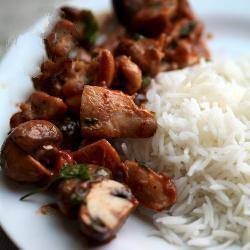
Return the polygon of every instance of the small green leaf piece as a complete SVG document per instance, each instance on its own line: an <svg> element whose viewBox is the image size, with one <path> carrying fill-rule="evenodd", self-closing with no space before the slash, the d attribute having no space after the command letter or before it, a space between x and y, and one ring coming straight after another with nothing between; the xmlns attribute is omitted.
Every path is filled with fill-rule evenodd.
<svg viewBox="0 0 250 250"><path fill-rule="evenodd" d="M148 76L144 76L142 81L142 85L144 89L145 88L149 86L151 82L151 78Z"/></svg>
<svg viewBox="0 0 250 250"><path fill-rule="evenodd" d="M87 43L91 45L94 45L96 41L99 31L99 27L97 21L94 16L92 12L90 11L86 11L85 16L85 23L84 38Z"/></svg>
<svg viewBox="0 0 250 250"><path fill-rule="evenodd" d="M73 193L72 194L70 198L71 202L75 205L77 205L83 203L85 200L87 192L84 190L78 190Z"/></svg>
<svg viewBox="0 0 250 250"><path fill-rule="evenodd" d="M133 40L138 41L145 38L144 36L138 33L135 33L133 36Z"/></svg>
<svg viewBox="0 0 250 250"><path fill-rule="evenodd" d="M148 7L155 9L160 9L162 6L162 1L158 1L160 2L156 2L148 4Z"/></svg>
<svg viewBox="0 0 250 250"><path fill-rule="evenodd" d="M197 24L196 21L190 21L186 26L182 27L182 29L180 31L180 37L185 37L189 35L195 28Z"/></svg>
<svg viewBox="0 0 250 250"><path fill-rule="evenodd" d="M93 118L87 117L83 119L83 125L86 126L92 126L96 124L97 122L98 124L98 119L97 118Z"/></svg>
<svg viewBox="0 0 250 250"><path fill-rule="evenodd" d="M46 185L45 186L30 192L29 193L25 195L20 198L20 201L22 201L31 196L38 193L42 193L46 191L51 187L64 178L58 177L57 177L52 180Z"/></svg>
<svg viewBox="0 0 250 250"><path fill-rule="evenodd" d="M85 181L92 179L89 173L88 166L84 164L76 164L74 165L65 165L60 171L58 176L52 180L46 185L43 187L33 191L25 195L20 198L20 201L22 201L31 196L38 193L42 193L46 191L54 185L60 181L73 178L79 178Z"/></svg>
<svg viewBox="0 0 250 250"><path fill-rule="evenodd" d="M67 165L60 170L59 176L62 178L66 179L75 178L79 178L85 181L88 180L90 180L90 176L88 168L88 166L84 164L76 164L74 165Z"/></svg>
<svg viewBox="0 0 250 250"><path fill-rule="evenodd" d="M148 167L145 162L139 161L138 160L138 164L140 167L147 168L148 168Z"/></svg>

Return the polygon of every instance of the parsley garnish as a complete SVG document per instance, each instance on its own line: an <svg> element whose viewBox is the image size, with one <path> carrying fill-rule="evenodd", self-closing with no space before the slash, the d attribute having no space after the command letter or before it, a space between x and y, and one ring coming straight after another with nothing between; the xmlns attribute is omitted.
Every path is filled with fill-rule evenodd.
<svg viewBox="0 0 250 250"><path fill-rule="evenodd" d="M138 41L145 38L144 36L138 33L135 33L133 36L133 40Z"/></svg>
<svg viewBox="0 0 250 250"><path fill-rule="evenodd" d="M89 172L88 170L88 166L84 164L77 164L75 165L67 165L60 170L59 177L64 178L62 179L79 178L83 180L89 180L90 178Z"/></svg>
<svg viewBox="0 0 250 250"><path fill-rule="evenodd" d="M162 7L162 2L160 1L158 2L148 4L148 7L156 9L158 9Z"/></svg>
<svg viewBox="0 0 250 250"><path fill-rule="evenodd" d="M143 168L148 168L148 167L145 162L139 161L137 161L139 166Z"/></svg>
<svg viewBox="0 0 250 250"><path fill-rule="evenodd" d="M85 189L81 188L76 190L75 191L75 192L71 194L70 199L72 203L72 204L76 205L80 204L85 201L86 196L87 192Z"/></svg>
<svg viewBox="0 0 250 250"><path fill-rule="evenodd" d="M196 21L190 21L186 26L182 27L182 29L180 31L180 37L185 37L187 36L193 31L197 24Z"/></svg>
<svg viewBox="0 0 250 250"><path fill-rule="evenodd" d="M20 200L22 201L26 199L28 197L35 194L44 192L46 191L54 185L59 182L63 180L74 178L79 178L85 181L92 179L89 173L88 166L84 164L76 164L74 165L65 165L60 171L57 177L56 177L52 180L45 186L39 189L33 191L21 197Z"/></svg>
<svg viewBox="0 0 250 250"><path fill-rule="evenodd" d="M144 76L142 80L142 87L145 88L149 86L151 82L151 77L147 76Z"/></svg>
<svg viewBox="0 0 250 250"><path fill-rule="evenodd" d="M86 11L85 16L85 21L84 19L85 24L84 35L84 40L90 45L91 45L95 44L99 31L99 27L97 22L92 12L90 11Z"/></svg>
<svg viewBox="0 0 250 250"><path fill-rule="evenodd" d="M92 126L96 124L97 122L98 124L98 119L97 118L93 118L87 117L83 119L83 125L86 126Z"/></svg>

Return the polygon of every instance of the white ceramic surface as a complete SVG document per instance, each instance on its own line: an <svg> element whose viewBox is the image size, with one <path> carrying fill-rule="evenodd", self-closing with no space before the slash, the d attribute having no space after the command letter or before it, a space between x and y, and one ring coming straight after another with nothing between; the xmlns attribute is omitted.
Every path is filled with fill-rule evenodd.
<svg viewBox="0 0 250 250"><path fill-rule="evenodd" d="M53 250L90 249L85 243L82 237L72 222L53 214L47 215L43 215L37 212L42 204L49 202L51 198L44 195L35 196L24 202L20 202L19 199L30 187L24 187L5 179L0 173L0 222L2 227L19 248L27 250ZM34 65L39 66L44 54L44 48L41 35L45 30L48 24L48 16L35 25L28 31L19 37L15 44L11 47L4 59L0 64L0 145L1 145L8 131L9 118L17 109L16 104L24 100L32 90L32 85L29 76L35 74L38 70L38 66L34 71ZM192 0L192 4L199 16L205 23L207 31L212 33L214 37L208 44L213 53L213 57L226 56L233 56L250 55L250 2L246 0ZM90 248L92 249L127 250L147 250L180 249L171 246L159 238L150 236L154 227L144 218L138 215L133 215L127 222L119 233L116 239L110 243L98 248ZM86 6L93 9L97 12L104 10L109 9L110 5L109 0L100 0L82 1L78 0L73 4L77 6Z"/></svg>

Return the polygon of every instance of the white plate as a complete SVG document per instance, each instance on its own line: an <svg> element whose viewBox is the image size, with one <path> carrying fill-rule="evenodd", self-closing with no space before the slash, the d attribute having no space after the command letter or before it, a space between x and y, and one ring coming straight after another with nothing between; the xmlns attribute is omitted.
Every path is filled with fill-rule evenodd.
<svg viewBox="0 0 250 250"><path fill-rule="evenodd" d="M29 189L4 179L0 172L0 219L1 225L18 247L27 250L54 250L87 249L83 238L71 221L54 214L46 215L41 215L38 211L42 204L49 202L49 197L42 195L35 196L25 202L20 202L19 198ZM10 49L3 60L0 65L0 145L1 145L8 131L9 118L17 109L16 104L21 101L25 100L32 90L32 84L28 76L35 74L38 69L34 70L34 65L39 66L44 53L43 40L39 37L45 29L48 23L48 17L39 22L27 32L19 37L17 41ZM209 43L209 45L214 57L223 56L233 56L250 55L250 3L246 0L192 0L193 6L200 18L204 21L207 31L212 33L215 37ZM98 249L122 250L159 249L177 249L164 242L161 238L152 237L151 233L154 228L143 218L138 215L134 215L128 220L119 233L116 239ZM108 0L101 0L83 1L76 2L76 6L86 6L91 8L98 12L109 8L110 4Z"/></svg>

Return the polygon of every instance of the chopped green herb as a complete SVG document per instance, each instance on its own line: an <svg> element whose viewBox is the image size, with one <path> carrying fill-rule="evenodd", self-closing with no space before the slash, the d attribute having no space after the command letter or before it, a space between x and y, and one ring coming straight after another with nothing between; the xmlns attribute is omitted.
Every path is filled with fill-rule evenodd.
<svg viewBox="0 0 250 250"><path fill-rule="evenodd" d="M73 178L79 178L85 181L92 179L89 173L88 166L84 164L76 164L74 165L65 165L60 171L57 177L49 182L47 185L41 188L31 192L27 194L20 198L21 201L25 200L26 198L30 196L38 193L42 193L46 191L51 187L60 181Z"/></svg>
<svg viewBox="0 0 250 250"><path fill-rule="evenodd" d="M151 82L151 78L148 76L144 76L142 82L142 87L145 88L149 86Z"/></svg>
<svg viewBox="0 0 250 250"><path fill-rule="evenodd" d="M126 8L126 10L130 16L135 14L138 10L137 6L135 5L134 5L130 4L132 5L122 6L124 7L120 6L120 8L121 12L123 8Z"/></svg>
<svg viewBox="0 0 250 250"><path fill-rule="evenodd" d="M148 167L145 162L139 161L138 162L139 166L144 168L148 168Z"/></svg>
<svg viewBox="0 0 250 250"><path fill-rule="evenodd" d="M76 49L72 49L68 54L68 56L67 54L68 59L76 59L77 57L77 50Z"/></svg>
<svg viewBox="0 0 250 250"><path fill-rule="evenodd" d="M182 27L181 31L180 32L180 37L185 37L187 36L193 31L197 24L196 21L190 21L186 26Z"/></svg>
<svg viewBox="0 0 250 250"><path fill-rule="evenodd" d="M74 205L76 205L80 204L85 201L86 195L87 193L85 189L78 189L71 195L70 199Z"/></svg>
<svg viewBox="0 0 250 250"><path fill-rule="evenodd" d="M133 36L133 40L137 41L145 38L144 36L138 33L135 33Z"/></svg>
<svg viewBox="0 0 250 250"><path fill-rule="evenodd" d="M91 126L95 125L98 121L98 119L97 118L93 118L87 117L83 119L83 125L86 126Z"/></svg>
<svg viewBox="0 0 250 250"><path fill-rule="evenodd" d="M79 178L83 180L90 180L90 174L89 176L88 166L84 164L77 164L75 165L67 165L60 170L59 176L65 179L74 178Z"/></svg>
<svg viewBox="0 0 250 250"><path fill-rule="evenodd" d="M43 187L32 191L28 193L20 198L20 201L22 201L31 196L38 193L42 193L46 191L62 179L61 177L56 177L55 179L51 180L48 184Z"/></svg>
<svg viewBox="0 0 250 250"><path fill-rule="evenodd" d="M108 179L110 178L112 174L111 173L108 169L101 167L99 168L98 168L96 172L93 174L93 178L95 179L102 178L108 178Z"/></svg>
<svg viewBox="0 0 250 250"><path fill-rule="evenodd" d="M171 49L176 49L178 45L177 41L175 40L174 40L169 44L168 48Z"/></svg>
<svg viewBox="0 0 250 250"><path fill-rule="evenodd" d="M158 9L162 7L162 2L161 1L157 2L148 4L148 8L149 7L153 8Z"/></svg>
<svg viewBox="0 0 250 250"><path fill-rule="evenodd" d="M91 45L95 44L99 31L99 27L97 21L94 16L92 12L90 11L86 11L84 20L85 26L84 32L85 38L84 38L86 42L90 45Z"/></svg>

